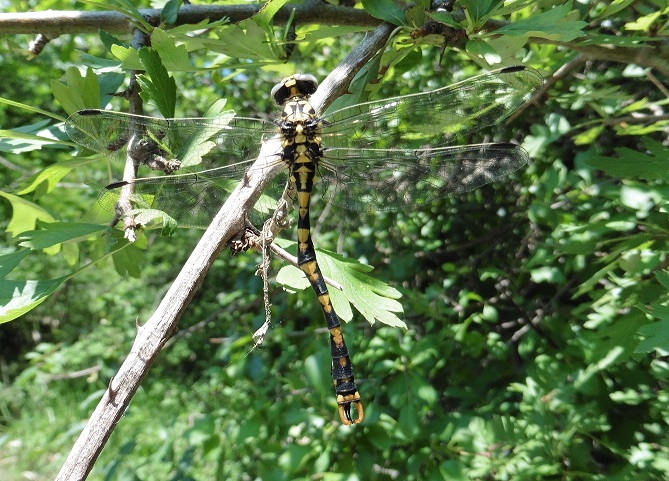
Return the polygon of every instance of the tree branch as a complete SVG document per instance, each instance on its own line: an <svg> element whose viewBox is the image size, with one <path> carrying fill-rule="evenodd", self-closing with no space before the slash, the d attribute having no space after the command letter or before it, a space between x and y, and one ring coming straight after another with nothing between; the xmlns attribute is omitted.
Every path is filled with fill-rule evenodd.
<svg viewBox="0 0 669 481"><path fill-rule="evenodd" d="M64 34L87 33L96 33L101 29L110 32L132 32L133 26L128 17L119 12L111 11L42 11L38 12L12 13L0 14L0 35L29 34L42 34L52 38ZM274 18L275 22L285 23L295 10L295 21L299 24L322 24L330 26L347 25L366 27L376 27L382 22L368 14L365 10L331 5L326 3L288 4L281 8ZM216 21L227 17L233 23L249 18L260 10L261 4L243 5L199 5L187 4L180 8L175 25L194 24L204 20ZM143 9L139 12L147 18L160 18L161 9Z"/></svg>
<svg viewBox="0 0 669 481"><path fill-rule="evenodd" d="M576 42L558 42L549 40L542 38L536 38L530 37L527 43L546 44L555 45L578 52L590 60L597 61L608 61L629 64L634 64L644 67L655 69L665 75L669 76L669 47L663 47L644 46L636 47L623 47L611 45L587 45Z"/></svg>
<svg viewBox="0 0 669 481"><path fill-rule="evenodd" d="M177 328L177 324L217 256L236 232L243 228L245 215L252 208L262 191L283 166L271 172L266 169L253 169L237 187L222 207L203 236L153 315L143 326L138 326L138 332L130 352L106 391L69 454L55 481L82 481L87 477L111 433L123 414L161 348ZM368 62L371 57L384 47L393 29L391 25L383 24L365 38L362 43L347 56L340 69L349 73L348 83L352 80L354 74ZM318 92L319 98L316 108L323 109L333 101L338 90L326 78ZM263 146L259 158L263 159L268 152L275 152L278 140L273 138Z"/></svg>

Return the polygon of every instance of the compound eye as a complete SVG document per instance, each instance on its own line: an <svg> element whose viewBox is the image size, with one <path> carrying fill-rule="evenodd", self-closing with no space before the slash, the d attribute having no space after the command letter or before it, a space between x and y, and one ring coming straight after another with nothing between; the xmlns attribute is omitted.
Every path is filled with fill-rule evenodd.
<svg viewBox="0 0 669 481"><path fill-rule="evenodd" d="M284 79L278 83L272 88L271 93L271 97L277 105L283 105L286 100L287 100L290 93L290 89L289 89L284 85L288 79Z"/></svg>
<svg viewBox="0 0 669 481"><path fill-rule="evenodd" d="M299 74L295 76L296 84L299 92L306 96L311 95L316 92L318 86L318 82L316 78L312 75L308 74Z"/></svg>

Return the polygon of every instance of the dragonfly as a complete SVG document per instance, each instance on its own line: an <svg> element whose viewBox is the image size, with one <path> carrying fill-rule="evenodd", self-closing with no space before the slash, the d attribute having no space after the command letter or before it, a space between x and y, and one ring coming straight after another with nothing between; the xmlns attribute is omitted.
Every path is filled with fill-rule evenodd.
<svg viewBox="0 0 669 481"><path fill-rule="evenodd" d="M319 195L322 202L349 210L370 211L417 208L444 196L466 192L502 178L528 163L528 153L513 143L489 143L458 145L458 141L484 128L499 125L539 90L544 81L540 73L530 67L516 66L499 69L434 90L361 103L319 115L308 101L318 86L315 76L297 73L282 80L271 91L272 100L282 109L276 121L239 117L229 110L212 117L166 119L92 109L75 112L66 122L66 132L79 145L123 162L128 155L153 171L154 175L115 182L103 188L98 201L103 208L118 213L117 203L123 190L130 188L132 209L122 214L133 217L147 208L164 212L184 226L206 227L241 177L253 169L272 169L280 165L286 177L277 186L293 185L292 196L297 202L297 263L309 281L319 301L330 336L331 372L340 419L345 425L358 424L364 419L363 403L356 384L350 354L319 265L311 235L310 210L312 196ZM276 148L261 151L262 142L279 136Z"/></svg>

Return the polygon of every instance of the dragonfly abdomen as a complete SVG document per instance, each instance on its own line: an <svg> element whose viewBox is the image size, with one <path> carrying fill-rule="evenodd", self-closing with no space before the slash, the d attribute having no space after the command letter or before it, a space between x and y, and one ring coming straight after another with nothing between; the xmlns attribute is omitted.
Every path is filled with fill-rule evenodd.
<svg viewBox="0 0 669 481"><path fill-rule="evenodd" d="M307 81L296 76L287 78L273 90L276 100L284 99L281 127L283 154L283 159L291 168L291 181L295 183L299 213L298 220L298 250L297 255L298 265L307 277L321 305L329 332L332 362L332 374L341 421L345 424L361 423L364 415L359 393L355 384L353 370L347 347L344 340L339 319L332 305L327 287L317 262L316 255L310 231L310 214L309 205L318 163L323 153L320 141L320 122L306 96L313 93L311 87L305 90L303 83ZM355 420L351 415L351 403L355 405L358 415Z"/></svg>
<svg viewBox="0 0 669 481"><path fill-rule="evenodd" d="M332 364L331 372L335 388L336 396L342 422L347 424L360 423L363 418L363 409L354 379L353 369L347 347L344 340L339 319L332 305L327 287L317 261L314 246L310 234L309 211L310 190L313 183L315 171L309 168L306 163L299 164L295 163L293 167L293 174L296 178L299 211L298 222L298 265L305 274L317 296L322 308L327 327L330 333L330 341ZM355 404L358 416L354 421L351 416L351 403ZM309 167L314 167L313 161ZM302 173L297 171L303 169Z"/></svg>

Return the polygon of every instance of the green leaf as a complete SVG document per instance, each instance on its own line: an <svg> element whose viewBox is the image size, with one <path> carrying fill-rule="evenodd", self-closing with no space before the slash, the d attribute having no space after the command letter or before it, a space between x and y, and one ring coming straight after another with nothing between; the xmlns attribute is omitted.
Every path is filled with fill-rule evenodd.
<svg viewBox="0 0 669 481"><path fill-rule="evenodd" d="M477 26L486 21L488 17L492 15L499 6L503 3L502 0L460 0L460 3L466 11L467 16L473 20L473 24Z"/></svg>
<svg viewBox="0 0 669 481"><path fill-rule="evenodd" d="M141 249L142 245L136 242L132 243L126 243L125 239L118 241L126 248L117 248L113 254L113 260L114 266L118 274L122 276L130 276L136 278L140 278L142 271L141 264L145 257L143 252Z"/></svg>
<svg viewBox="0 0 669 481"><path fill-rule="evenodd" d="M598 329L595 335L599 338L599 342L595 344L591 354L595 359L605 359L609 353L618 348L622 349L625 356L620 358L619 362L625 360L635 347L638 339L636 333L643 325L648 323L647 316L639 310L633 309L627 313L616 318L615 322Z"/></svg>
<svg viewBox="0 0 669 481"><path fill-rule="evenodd" d="M94 158L81 158L77 157L50 165L30 178L28 185L17 192L18 195L25 195L31 192L38 192L39 189L40 196L51 191L56 187L57 183L71 171L76 168L98 161L100 159Z"/></svg>
<svg viewBox="0 0 669 481"><path fill-rule="evenodd" d="M23 110L55 119L55 120L63 122L66 119L61 116L45 110L23 103L18 102L1 97L0 98L0 104L3 104L22 109Z"/></svg>
<svg viewBox="0 0 669 481"><path fill-rule="evenodd" d="M583 28L587 26L587 23L579 20L570 20L574 15L570 15L571 7L571 1L559 6L555 7L545 12L528 17L524 19L518 20L492 32L495 34L502 34L510 36L536 37L543 38L555 41L570 41L584 35Z"/></svg>
<svg viewBox="0 0 669 481"><path fill-rule="evenodd" d="M94 233L105 231L107 227L96 224L92 224L65 222L41 223L43 229L27 231L20 234L18 238L20 241L19 246L35 249L42 249L68 241L76 241L88 238Z"/></svg>
<svg viewBox="0 0 669 481"><path fill-rule="evenodd" d="M666 319L643 326L638 330L639 334L646 337L638 345L635 350L635 352L644 353L649 353L659 349L666 352L669 351L669 319Z"/></svg>
<svg viewBox="0 0 669 481"><path fill-rule="evenodd" d="M176 45L174 38L165 31L161 29L155 29L151 37L151 44L153 49L158 52L164 68L171 72L182 71L187 73L196 69L191 62L189 57L187 48L183 45Z"/></svg>
<svg viewBox="0 0 669 481"><path fill-rule="evenodd" d="M346 320L351 320L344 317L344 308L350 313L349 302L372 324L377 320L390 326L406 328L406 324L394 313L403 313L402 305L395 300L402 296L397 290L378 280L366 274L372 270L371 266L364 265L354 260L346 258L333 252L317 248L319 264L324 275L340 284L343 290L330 289L330 293L335 310Z"/></svg>
<svg viewBox="0 0 669 481"><path fill-rule="evenodd" d="M177 19L178 11L180 7L184 0L169 0L164 6L161 11L160 18L162 23L170 25L174 23Z"/></svg>
<svg viewBox="0 0 669 481"><path fill-rule="evenodd" d="M486 41L489 46L495 53L499 59L512 59L520 49L524 47L527 42L527 39L523 37L513 37L505 35L501 35L499 36L490 38L486 38ZM491 60L489 52L487 57L485 57L487 61Z"/></svg>
<svg viewBox="0 0 669 481"><path fill-rule="evenodd" d="M115 44L111 48L111 53L117 58L121 61L121 68L128 70L142 70L142 64L139 57L138 50L134 48Z"/></svg>
<svg viewBox="0 0 669 481"><path fill-rule="evenodd" d="M54 80L50 83L55 98L61 104L68 115L83 109L100 108L100 89L98 79L92 69L87 69L85 76L82 76L79 70L75 67L69 67L66 72L66 83L64 84Z"/></svg>
<svg viewBox="0 0 669 481"><path fill-rule="evenodd" d="M170 77L162 62L160 55L153 49L145 47L139 50L139 56L146 73L138 76L137 79L142 89L140 95L144 101L152 101L158 108L161 114L167 118L171 118L175 116L176 98L176 83L173 77Z"/></svg>
<svg viewBox="0 0 669 481"><path fill-rule="evenodd" d="M328 289L333 306L339 317L347 322L352 319L351 303L372 325L376 320L391 326L406 328L406 324L395 314L403 312L402 305L395 300L402 296L397 290L365 273L373 271L372 267L323 249L316 249L318 263L324 276L339 284L342 290L329 286ZM276 280L290 291L302 290L310 285L303 272L294 266L283 266ZM278 238L276 242L285 249L289 250L294 247L297 243Z"/></svg>
<svg viewBox="0 0 669 481"><path fill-rule="evenodd" d="M0 130L0 152L8 152L16 154L38 150L45 146L53 145L57 145L65 142L58 140L54 135L54 130L53 126L44 129L50 121L48 120L42 120L42 121L29 125L10 130Z"/></svg>
<svg viewBox="0 0 669 481"><path fill-rule="evenodd" d="M303 271L292 265L286 265L281 268L277 274L276 281L280 284L289 292L293 293L310 287L310 284Z"/></svg>
<svg viewBox="0 0 669 481"><path fill-rule="evenodd" d="M561 285L565 283L566 279L561 271L555 267L549 266L542 266L531 271L531 277L534 282L539 283L546 282Z"/></svg>
<svg viewBox="0 0 669 481"><path fill-rule="evenodd" d="M614 46L638 48L640 46L644 43L649 43L654 38L650 36L632 35L626 35L622 36L598 34L588 32L588 36L578 41L582 45L607 45L609 48Z"/></svg>
<svg viewBox="0 0 669 481"><path fill-rule="evenodd" d="M38 220L46 222L53 222L55 219L41 207L21 197L15 195L0 191L0 196L4 197L10 202L13 211L12 218L6 229L7 232L15 236L22 232L34 229Z"/></svg>
<svg viewBox="0 0 669 481"><path fill-rule="evenodd" d="M321 359L313 355L309 355L304 361L304 372L305 376L313 387L320 393L323 398L331 395L332 384L332 380L330 376L326 374L322 364Z"/></svg>
<svg viewBox="0 0 669 481"><path fill-rule="evenodd" d="M379 66L381 61L381 55L375 55L371 60L367 62L359 72L355 76L349 87L348 94L340 96L328 107L327 112L332 112L367 100L370 92L366 89L370 84L375 82L378 77ZM335 145L335 139L332 139L331 144Z"/></svg>
<svg viewBox="0 0 669 481"><path fill-rule="evenodd" d="M406 25L407 21L403 10L390 0L362 0L363 8L372 16L398 26Z"/></svg>
<svg viewBox="0 0 669 481"><path fill-rule="evenodd" d="M65 281L70 277L70 275L50 280L37 280L17 281L4 279L0 280L0 324L13 320L31 310L43 302L51 294Z"/></svg>
<svg viewBox="0 0 669 481"><path fill-rule="evenodd" d="M271 33L271 27L272 19L276 14L289 0L268 0L255 15L254 14L251 18L254 22L267 33Z"/></svg>
<svg viewBox="0 0 669 481"><path fill-rule="evenodd" d="M455 460L447 460L439 465L439 471L443 479L447 479L450 481L468 481L471 479L467 474L467 468L466 464Z"/></svg>
<svg viewBox="0 0 669 481"><path fill-rule="evenodd" d="M215 136L228 125L235 115L235 111L217 111L225 106L225 100L214 103L207 111L207 118L217 118L216 126L218 126L218 130L206 129L202 129L194 132L188 140L176 154L176 158L181 159L181 167L191 167L200 164L205 156L216 147L216 143L209 139Z"/></svg>
<svg viewBox="0 0 669 481"><path fill-rule="evenodd" d="M663 270L664 271L655 272L655 276L662 286L669 290L669 271Z"/></svg>
<svg viewBox="0 0 669 481"><path fill-rule="evenodd" d="M101 30L99 33L99 37L101 41L107 50L111 51L112 46L115 45L128 46L127 44L115 36L105 31Z"/></svg>
<svg viewBox="0 0 669 481"><path fill-rule="evenodd" d="M462 25L456 20L451 13L443 12L428 12L428 16L434 20L440 23L448 26L455 29L461 29Z"/></svg>
<svg viewBox="0 0 669 481"><path fill-rule="evenodd" d="M599 262L604 266L596 272L588 279L581 284L575 294L573 294L573 298L577 298L590 290L605 276L614 269L619 266L618 262L620 257L623 252L636 248L644 243L652 240L652 235L644 233L628 236Z"/></svg>
<svg viewBox="0 0 669 481"><path fill-rule="evenodd" d="M586 163L611 175L622 177L640 178L647 180L656 180L669 181L669 171L666 160L669 156L669 149L660 143L648 137L644 137L642 141L650 153L650 155L624 147L614 149L619 156L616 158L601 156L596 156L586 160Z"/></svg>
<svg viewBox="0 0 669 481"><path fill-rule="evenodd" d="M605 129L606 127L603 125L597 125L578 134L573 137L574 141L576 145L589 145L594 142Z"/></svg>
<svg viewBox="0 0 669 481"><path fill-rule="evenodd" d="M10 272L28 255L30 251L26 249L24 249L8 254L0 255L0 277L4 277Z"/></svg>
<svg viewBox="0 0 669 481"><path fill-rule="evenodd" d="M126 214L128 216L134 218L137 223L146 226L153 222L159 223L162 227L161 235L168 236L173 234L176 230L178 225L175 219L165 212L160 210L148 208L138 208L129 210Z"/></svg>
<svg viewBox="0 0 669 481"><path fill-rule="evenodd" d="M416 410L417 408L416 404L413 402L410 396L405 403L401 406L399 415L398 424L404 436L410 440L415 438L420 433L420 424Z"/></svg>
<svg viewBox="0 0 669 481"><path fill-rule="evenodd" d="M601 11L597 18L601 20L607 17L614 15L619 12L623 10L636 1L637 0L614 0Z"/></svg>
<svg viewBox="0 0 669 481"><path fill-rule="evenodd" d="M273 62L277 60L276 56L267 41L265 32L254 22L249 19L227 27L218 30L214 32L218 39L203 42L203 46L209 50L216 52L221 53L233 58L249 59L259 61L268 60Z"/></svg>
<svg viewBox="0 0 669 481"><path fill-rule="evenodd" d="M631 31L641 31L648 32L658 19L667 13L666 10L663 12L659 10L646 15L639 17L633 22L629 22L625 24L625 29Z"/></svg>

